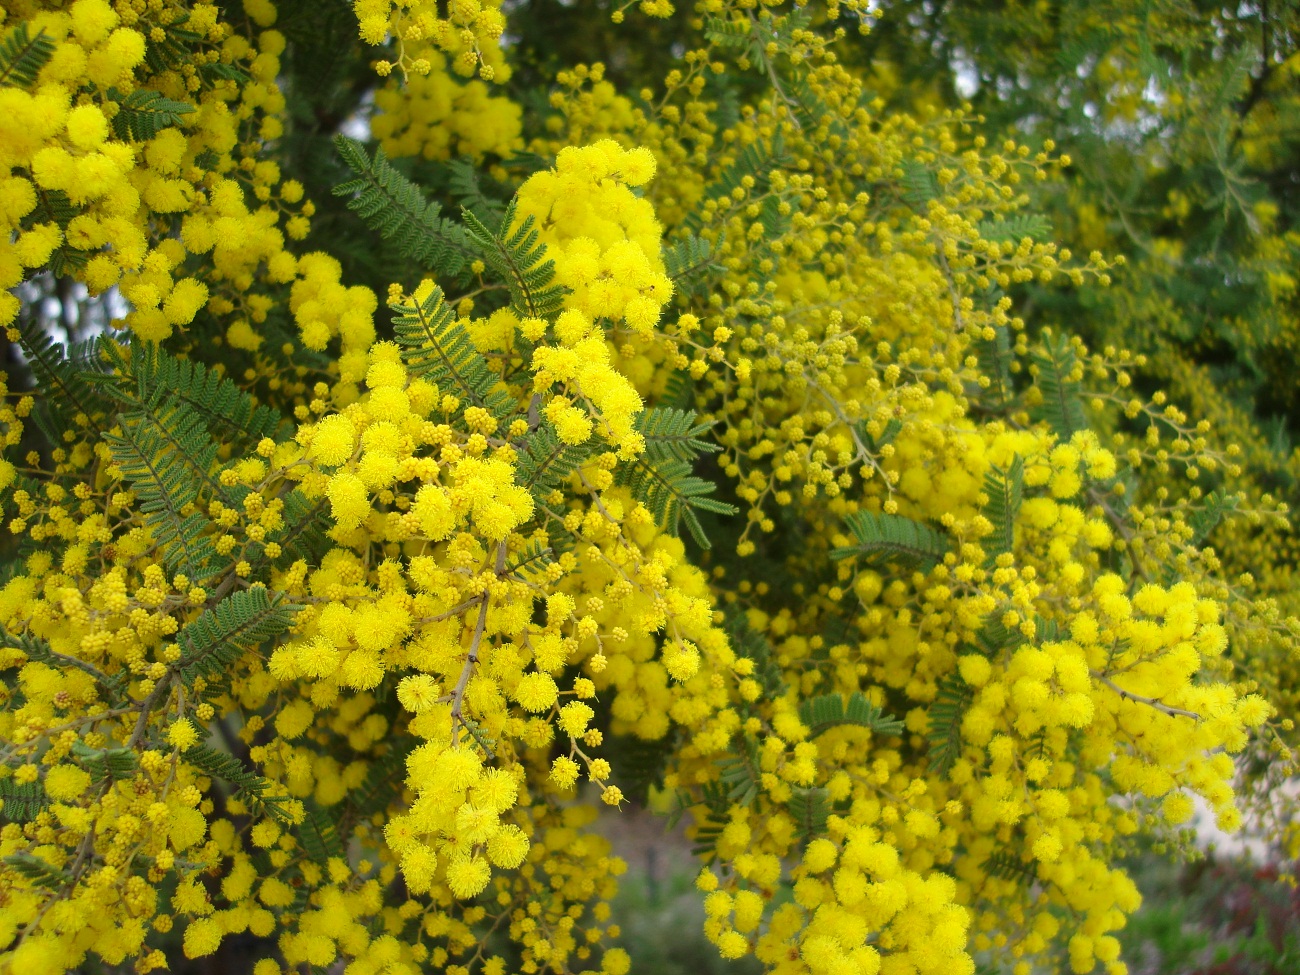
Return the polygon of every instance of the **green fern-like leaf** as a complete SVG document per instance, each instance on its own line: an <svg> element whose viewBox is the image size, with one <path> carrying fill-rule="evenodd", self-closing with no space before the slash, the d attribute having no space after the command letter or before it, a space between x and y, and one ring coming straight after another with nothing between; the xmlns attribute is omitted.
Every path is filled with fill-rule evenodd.
<svg viewBox="0 0 1300 975"><path fill-rule="evenodd" d="M664 250L664 262L666 271L678 290L687 294L693 294L706 289L711 279L725 271L725 267L712 258L723 246L724 239L721 234L715 244L688 232L684 237L666 246Z"/></svg>
<svg viewBox="0 0 1300 975"><path fill-rule="evenodd" d="M769 700L784 695L785 681L774 649L766 636L761 632L751 628L743 612L731 608L726 615L726 628L731 637L733 648L737 656L752 659L754 663L752 675L762 688L764 698Z"/></svg>
<svg viewBox="0 0 1300 975"><path fill-rule="evenodd" d="M667 378L663 392L658 400L660 406L681 409L689 409L695 400L695 381L687 370L674 370Z"/></svg>
<svg viewBox="0 0 1300 975"><path fill-rule="evenodd" d="M717 856L716 846L724 830L730 821L729 810L731 803L728 797L728 789L724 783L710 783L702 788L702 803L706 808L706 815L703 821L696 826L692 838L692 854L707 864ZM683 811L691 805L689 798L679 794L679 812ZM675 824L676 815L670 819L670 827Z"/></svg>
<svg viewBox="0 0 1300 975"><path fill-rule="evenodd" d="M844 122L808 81L805 73L794 74L785 82L784 86L798 120L805 129L812 131L826 124L828 134L844 137L848 130Z"/></svg>
<svg viewBox="0 0 1300 975"><path fill-rule="evenodd" d="M609 744L606 753L611 763L617 783L625 795L635 802L644 803L652 787L661 789L674 749L675 738L671 735L655 740L648 740L632 735L606 739Z"/></svg>
<svg viewBox="0 0 1300 975"><path fill-rule="evenodd" d="M137 770L136 752L130 747L93 748L79 741L72 745L72 754L96 782L105 780L120 781L132 778Z"/></svg>
<svg viewBox="0 0 1300 975"><path fill-rule="evenodd" d="M995 659L1007 650L1016 648L1026 643L1026 638L1018 628L1008 628L995 616L990 616L976 633L974 649L989 659ZM1051 639L1045 636L1040 633L1043 639Z"/></svg>
<svg viewBox="0 0 1300 975"><path fill-rule="evenodd" d="M978 227L981 238L988 241L1002 243L1018 243L1027 237L1035 241L1045 240L1051 233L1052 225L1048 218L1040 214L1016 214L1006 218L981 222Z"/></svg>
<svg viewBox="0 0 1300 975"><path fill-rule="evenodd" d="M718 452L721 448L715 443L700 438L714 426L712 422L696 423L697 413L693 410L685 410L668 407L652 407L639 414L635 422L635 427L645 439L645 456L656 462L676 460L690 463L702 455Z"/></svg>
<svg viewBox="0 0 1300 975"><path fill-rule="evenodd" d="M342 858L345 854L344 848L337 825L329 813L313 801L305 803L304 817L294 830L310 862L317 864L325 864L330 858Z"/></svg>
<svg viewBox="0 0 1300 975"><path fill-rule="evenodd" d="M0 86L11 86L27 89L33 88L40 71L48 62L55 52L56 44L53 38L46 35L43 27L33 37L26 22L20 21L16 26L7 32L0 44Z"/></svg>
<svg viewBox="0 0 1300 975"><path fill-rule="evenodd" d="M83 211L61 190L44 189L38 185L35 190L36 205L20 222L20 227L26 230L38 224L54 223L65 232L70 222ZM90 258L91 252L74 247L65 240L53 250L44 268L29 269L27 273L28 278L46 269L56 278L82 270Z"/></svg>
<svg viewBox="0 0 1300 975"><path fill-rule="evenodd" d="M868 728L878 735L900 735L904 729L903 721L885 713L860 692L855 691L850 695L846 704L844 698L837 692L803 700L799 708L800 719L810 730L810 737L816 737L832 728L844 725L853 725Z"/></svg>
<svg viewBox="0 0 1300 975"><path fill-rule="evenodd" d="M856 545L833 549L830 555L834 559L857 557L865 566L876 567L891 564L904 568L928 571L941 561L949 549L949 539L931 526L902 516L861 511L849 516L846 520L849 529L857 541Z"/></svg>
<svg viewBox="0 0 1300 975"><path fill-rule="evenodd" d="M985 872L991 876L1028 886L1037 880L1037 864L1034 860L1027 861L1017 854L1005 851L998 851L991 855L984 865Z"/></svg>
<svg viewBox="0 0 1300 975"><path fill-rule="evenodd" d="M244 70L236 65L222 62L211 62L198 66L198 73L201 80L210 87L221 81L233 82L240 85L247 84L252 80L250 75Z"/></svg>
<svg viewBox="0 0 1300 975"><path fill-rule="evenodd" d="M289 824L291 819L287 806L290 801L289 797L272 792L272 783L249 769L234 756L200 744L187 750L182 755L184 761L207 776L224 781L235 789L235 797L245 804L253 815L270 817L283 824Z"/></svg>
<svg viewBox="0 0 1300 975"><path fill-rule="evenodd" d="M484 223L499 222L504 214L504 203L485 195L480 184L478 171L473 162L465 159L456 159L445 163L448 179L448 190L461 206L471 211Z"/></svg>
<svg viewBox="0 0 1300 975"><path fill-rule="evenodd" d="M1202 507L1189 517L1188 522L1193 530L1193 535L1188 544L1194 546L1200 546L1222 520L1239 506L1241 499L1239 495L1226 493L1221 491L1214 491L1205 497Z"/></svg>
<svg viewBox="0 0 1300 975"><path fill-rule="evenodd" d="M406 773L405 760L411 746L411 738L399 736L396 740L389 738L387 751L371 761L365 778L359 787L349 791L345 800L346 806L345 823L368 818L387 809L403 792Z"/></svg>
<svg viewBox="0 0 1300 975"><path fill-rule="evenodd" d="M4 857L3 862L31 883L54 890L59 889L73 882L73 878L71 874L30 853L16 853Z"/></svg>
<svg viewBox="0 0 1300 975"><path fill-rule="evenodd" d="M725 20L717 17L707 17L704 22L704 37L712 44L738 52L743 51L751 45L753 39L749 20L742 19Z"/></svg>
<svg viewBox="0 0 1300 975"><path fill-rule="evenodd" d="M708 496L716 490L715 485L692 474L692 462L701 455L718 451L717 445L699 438L712 424L697 424L695 411L667 407L657 407L642 411L633 425L645 437L646 451L619 468L616 476L617 482L631 487L634 496L644 504L660 526L675 534L683 522L697 543L705 549L711 546L696 513L702 511L731 516L737 509L732 505Z"/></svg>
<svg viewBox="0 0 1300 975"><path fill-rule="evenodd" d="M413 182L393 168L381 148L377 148L373 158L369 157L361 143L340 135L335 138L336 151L357 177L333 187L334 195L349 198L347 204L371 228L396 245L401 255L416 262L435 275L455 278L463 276L476 253L459 222L439 217L438 207L426 200L423 193Z"/></svg>
<svg viewBox="0 0 1300 975"><path fill-rule="evenodd" d="M115 134L122 140L146 141L158 135L163 129L181 124L184 116L195 111L194 105L168 98L156 91L146 88L138 88L124 96L112 88L107 94L118 103L118 111L112 120Z"/></svg>
<svg viewBox="0 0 1300 975"><path fill-rule="evenodd" d="M39 781L19 783L10 778L0 779L0 817L10 822L28 822L34 819L49 806L51 800Z"/></svg>
<svg viewBox="0 0 1300 975"><path fill-rule="evenodd" d="M924 213L929 202L940 195L938 183L934 173L923 164L914 160L905 160L902 165L903 175L901 181L903 199L916 211Z"/></svg>
<svg viewBox="0 0 1300 975"><path fill-rule="evenodd" d="M720 768L720 780L726 792L728 802L739 806L749 806L756 800L760 792L762 771L759 759L759 743L753 736L745 735L740 740L738 748L731 754L714 762Z"/></svg>
<svg viewBox="0 0 1300 975"><path fill-rule="evenodd" d="M732 505L708 496L716 490L716 485L693 475L691 463L674 459L654 460L643 454L618 468L616 482L629 486L635 497L645 505L661 528L675 534L685 525L698 545L707 549L710 543L696 512L702 511L731 516L738 510Z"/></svg>
<svg viewBox="0 0 1300 975"><path fill-rule="evenodd" d="M229 666L251 649L282 634L291 624L297 607L271 596L265 588L259 586L231 594L181 629L175 641L182 651L179 663L183 680L188 686L199 676L210 676Z"/></svg>
<svg viewBox="0 0 1300 975"><path fill-rule="evenodd" d="M264 437L276 438L287 435L284 418L269 406L261 405L228 378L198 362L164 353L157 344L135 341L125 348L109 336L100 336L99 347L102 357L114 366L110 372L85 376L101 391L128 409L142 403L155 407L168 402L183 405L202 417L208 430L219 440L237 447L254 445Z"/></svg>
<svg viewBox="0 0 1300 975"><path fill-rule="evenodd" d="M1008 328L1004 326L994 326L995 331L992 339L979 339L976 344L976 352L981 374L989 379L989 385L981 389L978 395L980 408L988 412L1001 413L1006 411L1015 398L1011 367L1013 357Z"/></svg>
<svg viewBox="0 0 1300 975"><path fill-rule="evenodd" d="M547 567L554 561L552 547L542 545L538 540L531 540L526 543L524 550L516 554L513 560L506 566L506 575L512 575L520 579L526 579L537 576L545 572Z"/></svg>
<svg viewBox="0 0 1300 975"><path fill-rule="evenodd" d="M199 509L200 492L223 493L212 474L217 448L201 416L182 403L162 403L155 409L141 403L143 408L119 418L120 434L104 436L116 465L141 502L139 507L168 568L180 570L197 583L211 575L215 554L210 521Z"/></svg>
<svg viewBox="0 0 1300 975"><path fill-rule="evenodd" d="M36 208L23 219L21 226L26 229L41 223L56 223L64 229L70 221L82 212L81 208L72 203L67 194L61 190L45 189L38 186L36 190Z"/></svg>
<svg viewBox="0 0 1300 975"><path fill-rule="evenodd" d="M880 449L894 441L903 428L902 422L896 418L891 418L881 431L879 437L872 436L869 431L865 422L859 422L858 427L858 433L864 444L872 454L878 454Z"/></svg>
<svg viewBox="0 0 1300 975"><path fill-rule="evenodd" d="M825 834L832 807L828 789L824 787L797 787L792 787L790 800L786 803L786 810L795 823L795 831L803 845Z"/></svg>
<svg viewBox="0 0 1300 975"><path fill-rule="evenodd" d="M61 444L62 432L88 429L99 432L102 419L111 404L86 380L83 369L85 349L65 346L54 341L50 335L36 323L23 316L18 321L20 345L39 387L43 391L42 403L48 406L51 432L59 435L56 442Z"/></svg>
<svg viewBox="0 0 1300 975"><path fill-rule="evenodd" d="M564 483L581 465L598 451L600 445L591 441L577 445L567 444L561 441L549 421L542 419L538 427L527 435L524 446L518 457L518 481L537 501L542 501L546 495Z"/></svg>
<svg viewBox="0 0 1300 975"><path fill-rule="evenodd" d="M985 539L986 560L989 565L994 563L998 555L1012 552L1014 545L1014 527L1023 496L1024 468L1023 458L1016 456L1008 469L1004 471L995 467L985 474L984 491L989 500L983 512L993 526L993 532Z"/></svg>
<svg viewBox="0 0 1300 975"><path fill-rule="evenodd" d="M1061 440L1068 440L1075 433L1087 428L1082 399L1080 382L1073 377L1077 363L1077 358L1068 338L1059 334L1045 336L1041 348L1031 356L1038 370L1036 383L1042 395L1042 403L1031 412L1033 419L1045 422Z"/></svg>
<svg viewBox="0 0 1300 975"><path fill-rule="evenodd" d="M516 223L517 201L512 199L507 206L496 231L492 230L469 209L461 208L467 235L479 248L485 262L511 291L513 309L520 316L551 320L562 311L566 288L554 282L554 262L548 258L534 219L531 215Z"/></svg>
<svg viewBox="0 0 1300 975"><path fill-rule="evenodd" d="M276 564L287 565L301 558L314 565L333 544L327 534L332 525L329 515L328 499L322 498L309 498L296 488L283 496L284 504L283 516L286 527L279 534L267 537L281 545L282 552Z"/></svg>
<svg viewBox="0 0 1300 975"><path fill-rule="evenodd" d="M515 412L518 406L515 400L500 384L500 376L492 370L453 311L445 302L442 290L435 285L428 285L428 294L391 302L394 333L405 363L412 372L438 385L441 390L456 393L460 398L485 409L500 421Z"/></svg>
<svg viewBox="0 0 1300 975"><path fill-rule="evenodd" d="M959 755L962 745L960 726L967 707L971 699L971 689L956 673L945 676L939 683L935 699L929 707L927 735L930 741L929 760L929 771L946 776Z"/></svg>

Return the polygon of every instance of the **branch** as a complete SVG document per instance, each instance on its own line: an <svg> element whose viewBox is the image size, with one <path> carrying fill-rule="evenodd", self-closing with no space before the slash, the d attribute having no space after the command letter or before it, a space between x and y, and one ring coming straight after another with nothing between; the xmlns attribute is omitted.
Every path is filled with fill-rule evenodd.
<svg viewBox="0 0 1300 975"><path fill-rule="evenodd" d="M481 595L470 598L442 613L433 616L421 618L415 622L420 625L442 622L455 616L459 616L467 610L480 602L482 597Z"/></svg>
<svg viewBox="0 0 1300 975"><path fill-rule="evenodd" d="M1170 716L1178 716L1189 717L1198 722L1203 719L1198 713L1171 706L1157 699L1139 695L1122 688L1108 678L1094 672L1092 676L1122 698L1138 703L1148 705Z"/></svg>
<svg viewBox="0 0 1300 975"><path fill-rule="evenodd" d="M479 659L479 650L485 629L490 599L489 589L485 586L484 591L476 598L480 607L469 651L456 685L451 696L451 712L453 724L452 735L452 744L456 743L459 727L464 727L474 738L474 731L465 720L462 707L465 690ZM497 546L495 573L499 577L505 572L506 543L503 539ZM457 611L463 611L461 607L457 607Z"/></svg>

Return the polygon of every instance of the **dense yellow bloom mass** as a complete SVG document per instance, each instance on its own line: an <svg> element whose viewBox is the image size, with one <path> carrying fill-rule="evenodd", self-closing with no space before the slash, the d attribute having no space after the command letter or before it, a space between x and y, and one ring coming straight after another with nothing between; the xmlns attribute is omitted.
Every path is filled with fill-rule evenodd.
<svg viewBox="0 0 1300 975"><path fill-rule="evenodd" d="M1294 647L1300 627L1224 572L1207 538L1227 509L1280 524L1285 508L1231 489L1238 461L1176 407L1131 392L1141 359L1049 331L1030 337L1015 312L1015 284L1033 280L1105 287L1110 266L1099 253L1081 263L1026 228L1021 181L1051 178L1063 159L1010 142L991 147L966 115L886 115L836 55L839 16L866 16L865 4L700 3L692 44L659 88L622 94L595 64L560 72L545 123L525 139L520 103L486 88L510 80L499 4L356 2L359 58L382 49L369 132L391 157L418 156L465 206L460 219L442 216L384 156L338 143L357 179L336 191L416 270L381 297L352 278L300 183L281 172L297 125L280 85L289 46L269 0L245 0L241 16L207 3L24 0L8 7L0 101L0 319L39 382L30 394L6 379L0 476L12 564L0 587L0 970L45 975L98 959L148 972L243 936L258 948L257 974L341 964L346 972L629 972L607 905L626 866L592 825L600 808L643 797L691 817L704 864L705 930L722 954L790 975L964 975L991 955L1078 972L1125 972L1115 934L1140 899L1118 862L1138 832L1175 842L1199 795L1228 830L1241 824L1232 757L1278 731L1272 705L1226 653L1262 634ZM101 297L106 329L89 351L56 347L40 318L40 283L59 280ZM707 84L758 63L762 85L722 105ZM651 1L636 16L669 17L671 5Z"/></svg>

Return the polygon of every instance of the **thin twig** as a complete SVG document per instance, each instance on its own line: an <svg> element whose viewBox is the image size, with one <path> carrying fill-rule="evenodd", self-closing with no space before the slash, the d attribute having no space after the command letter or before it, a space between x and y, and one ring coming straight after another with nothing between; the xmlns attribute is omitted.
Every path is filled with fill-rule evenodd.
<svg viewBox="0 0 1300 975"><path fill-rule="evenodd" d="M1199 722L1203 719L1198 713L1168 705L1158 699L1142 696L1123 689L1108 678L1093 672L1093 677L1124 699L1150 706L1170 716L1185 716Z"/></svg>
<svg viewBox="0 0 1300 975"><path fill-rule="evenodd" d="M467 610L478 604L481 600L481 595L471 598L442 613L429 617L422 618L415 621L417 625L431 624L443 621L462 614Z"/></svg>
<svg viewBox="0 0 1300 975"><path fill-rule="evenodd" d="M459 727L464 727L473 736L474 732L464 718L462 709L464 694L479 658L479 650L485 629L490 601L490 590L485 586L483 592L475 598L479 603L480 607L468 654L460 675L451 696L451 714L453 722L452 739L453 746L458 738ZM504 573L506 556L506 542L502 540L497 546L495 572L498 578Z"/></svg>

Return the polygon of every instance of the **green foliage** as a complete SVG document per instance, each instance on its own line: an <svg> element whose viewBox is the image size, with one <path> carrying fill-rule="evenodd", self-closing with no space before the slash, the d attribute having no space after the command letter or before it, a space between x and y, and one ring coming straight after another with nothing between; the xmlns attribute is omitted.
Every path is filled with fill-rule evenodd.
<svg viewBox="0 0 1300 975"><path fill-rule="evenodd" d="M9 777L0 780L0 816L10 822L29 822L48 807L51 801L39 781L20 783Z"/></svg>
<svg viewBox="0 0 1300 975"><path fill-rule="evenodd" d="M981 409L994 413L1004 413L1015 399L1015 390L1012 380L1011 366L1013 358L1009 330L1006 326L995 326L993 339L978 339L975 346L981 374L989 379L989 385L981 390L978 403Z"/></svg>
<svg viewBox="0 0 1300 975"><path fill-rule="evenodd" d="M126 349L109 336L101 336L98 345L103 358L113 364L112 372L83 373L83 378L96 385L96 389L129 409L139 403L154 407L163 404L180 405L201 416L208 430L216 438L246 449L254 446L264 437L285 439L286 425L282 416L268 405L260 404L228 378L194 360L181 358L164 352L155 344L135 341Z"/></svg>
<svg viewBox="0 0 1300 975"><path fill-rule="evenodd" d="M401 795L405 787L406 766L405 762L411 743L409 736L392 736L388 739L387 750L374 758L369 767L365 778L357 789L348 790L345 814L351 821L362 820L386 809Z"/></svg>
<svg viewBox="0 0 1300 975"><path fill-rule="evenodd" d="M981 238L993 242L1019 244L1025 237L1036 242L1050 238L1052 228L1051 222L1045 215L1033 213L1018 213L1008 217L980 222L978 227Z"/></svg>
<svg viewBox="0 0 1300 975"><path fill-rule="evenodd" d="M991 660L995 659L1006 650L1018 647L1027 641L1019 629L1006 627L996 616L990 616L976 633L974 649ZM1050 639L1043 626L1038 633L1042 639Z"/></svg>
<svg viewBox="0 0 1300 975"><path fill-rule="evenodd" d="M543 417L537 427L525 437L518 461L519 484L529 491L539 503L544 503L545 496L565 482L582 464L596 453L598 445L591 441L576 445L567 444L560 440L551 423Z"/></svg>
<svg viewBox="0 0 1300 975"><path fill-rule="evenodd" d="M66 231L70 222L82 212L81 208L73 204L67 194L63 190L47 189L35 186L37 206L21 220L21 225L24 231L40 223L56 223L61 231ZM52 253L48 263L49 272L55 280L79 271L84 268L90 257L90 252L72 246L65 237ZM27 275L29 280L32 272Z"/></svg>
<svg viewBox="0 0 1300 975"><path fill-rule="evenodd" d="M993 565L999 555L1012 552L1014 547L1014 531L1015 521L1023 498L1024 470L1023 458L1016 456L1007 470L994 467L984 475L984 492L989 498L983 512L993 526L993 531L983 542L987 555L987 565Z"/></svg>
<svg viewBox="0 0 1300 975"><path fill-rule="evenodd" d="M552 549L535 540L529 540L523 548L506 567L506 574L521 578L528 578L537 577L543 574L548 566L554 561L552 557L553 553Z"/></svg>
<svg viewBox="0 0 1300 975"><path fill-rule="evenodd" d="M477 219L485 223L500 222L504 214L504 206L502 202L486 195L482 189L478 170L472 161L465 159L454 159L447 162L445 167L448 175L448 190L461 207L473 213Z"/></svg>
<svg viewBox="0 0 1300 975"><path fill-rule="evenodd" d="M130 747L93 748L79 741L73 744L72 753L96 783L107 779L115 782L131 779L137 771L136 752Z"/></svg>
<svg viewBox="0 0 1300 975"><path fill-rule="evenodd" d="M326 534L330 527L328 499L322 498L309 499L298 487L283 495L286 528L274 539L281 545L282 553L276 562L280 565L290 564L298 559L317 560L332 544Z"/></svg>
<svg viewBox="0 0 1300 975"><path fill-rule="evenodd" d="M1018 853L1000 850L990 856L984 865L987 873L991 876L1025 885L1031 884L1037 880L1037 863L1032 860L1026 861Z"/></svg>
<svg viewBox="0 0 1300 975"><path fill-rule="evenodd" d="M139 499L145 521L169 569L183 571L189 579L199 585L212 574L215 551L208 518L198 508L202 488L216 484L211 474L218 448L209 435L203 417L183 403L165 402L154 405L140 404L142 408L119 418L120 434L106 434L104 438L123 477Z"/></svg>
<svg viewBox="0 0 1300 975"><path fill-rule="evenodd" d="M740 806L751 806L760 794L762 770L759 760L759 741L751 735L742 735L733 753L714 762L720 768L720 780L725 792L728 803Z"/></svg>
<svg viewBox="0 0 1300 975"><path fill-rule="evenodd" d="M440 217L438 207L428 202L419 187L392 166L381 148L377 147L373 157L368 156L361 143L340 135L333 140L338 154L357 177L334 186L333 191L336 196L348 198L347 204L369 227L395 243L401 255L414 261L431 274L456 278L463 276L475 254L464 229L458 222Z"/></svg>
<svg viewBox="0 0 1300 975"><path fill-rule="evenodd" d="M716 485L692 474L692 462L702 454L719 449L716 445L700 440L698 436L709 428L709 424L695 425L695 412L661 407L644 410L635 420L635 428L645 437L646 448L644 452L618 468L617 481L630 487L634 496L643 503L660 526L677 535L683 522L698 545L706 549L711 546L697 515L701 511L724 515L736 514L735 506L708 496L716 490Z"/></svg>
<svg viewBox="0 0 1300 975"><path fill-rule="evenodd" d="M858 558L864 566L874 568L892 564L903 568L927 571L940 562L950 546L947 537L931 526L899 515L861 511L848 516L845 523L857 541L856 545L832 549L832 559Z"/></svg>
<svg viewBox="0 0 1300 975"><path fill-rule="evenodd" d="M871 435L865 422L858 424L858 433L868 451L873 454L877 454L881 448L893 442L903 427L902 422L896 418L891 418L886 424L878 438Z"/></svg>
<svg viewBox="0 0 1300 975"><path fill-rule="evenodd" d="M938 183L935 174L923 164L914 160L905 160L902 164L902 177L900 182L902 197L907 204L919 213L925 214L928 202L940 196Z"/></svg>
<svg viewBox="0 0 1300 975"><path fill-rule="evenodd" d="M159 92L145 88L138 88L124 96L115 89L110 89L107 95L118 104L118 111L112 120L113 131L122 140L146 141L153 138L165 128L182 124L183 116L194 111L193 106L187 103L167 98Z"/></svg>
<svg viewBox="0 0 1300 975"><path fill-rule="evenodd" d="M248 651L285 632L291 623L297 607L269 595L264 587L254 587L232 593L179 631L176 640L182 652L179 662L180 672L185 683L190 686L198 676L212 677L239 660Z"/></svg>
<svg viewBox="0 0 1300 975"><path fill-rule="evenodd" d="M288 806L290 799L286 796L275 794L270 791L271 782L249 770L236 757L204 745L190 747L183 755L185 761L206 775L223 781L235 788L235 795L255 816L271 818L282 824L290 824L292 820Z"/></svg>
<svg viewBox="0 0 1300 975"><path fill-rule="evenodd" d="M833 693L805 699L800 705L799 712L801 721L810 729L810 737L816 737L832 728L844 725L853 725L867 728L876 734L889 736L902 734L904 726L902 721L884 713L883 709L873 704L860 692L854 692L848 697L847 705L842 695Z"/></svg>
<svg viewBox="0 0 1300 975"><path fill-rule="evenodd" d="M540 241L540 234L531 215L516 224L516 201L512 199L501 218L497 230L493 231L468 208L461 208L467 235L479 248L488 267L509 287L515 312L522 318L554 319L563 309L564 287L554 283L554 262L546 257L546 247Z"/></svg>
<svg viewBox="0 0 1300 975"><path fill-rule="evenodd" d="M295 833L310 862L317 864L325 864L330 858L341 858L346 855L336 824L328 812L313 801L305 804L304 818L295 828Z"/></svg>
<svg viewBox="0 0 1300 975"><path fill-rule="evenodd" d="M949 673L940 680L935 697L928 710L929 771L946 776L961 751L962 741L960 728L963 716L972 696L971 688L955 673Z"/></svg>
<svg viewBox="0 0 1300 975"><path fill-rule="evenodd" d="M669 374L659 401L659 406L681 409L687 409L694 403L695 383L688 371L679 369Z"/></svg>
<svg viewBox="0 0 1300 975"><path fill-rule="evenodd" d="M728 799L729 788L723 782L711 782L702 787L702 803L705 807L706 813L704 819L696 826L691 849L692 855L707 863L717 857L716 844L722 833L730 821L729 809L732 802ZM691 803L679 793L679 813ZM676 823L675 816L668 821L670 830Z"/></svg>
<svg viewBox="0 0 1300 975"><path fill-rule="evenodd" d="M1205 497L1202 507L1189 517L1188 522L1194 532L1188 544L1195 546L1201 545L1225 517L1238 508L1242 500L1240 495L1226 493L1222 491L1213 491Z"/></svg>
<svg viewBox="0 0 1300 975"><path fill-rule="evenodd" d="M608 737L606 753L617 781L625 796L634 802L644 804L652 788L663 788L664 778L677 743L675 734L665 739L648 740L632 735Z"/></svg>
<svg viewBox="0 0 1300 975"><path fill-rule="evenodd" d="M1042 396L1042 403L1031 411L1033 419L1045 422L1062 440L1067 440L1075 433L1087 428L1081 395L1081 386L1076 374L1078 360L1069 338L1065 334L1044 334L1041 348L1031 355L1037 370L1037 386Z"/></svg>
<svg viewBox="0 0 1300 975"><path fill-rule="evenodd" d="M33 376L40 387L55 394L44 399L48 405L47 435L56 443L61 442L64 431L81 429L83 425L94 431L99 431L99 420L106 411L106 401L87 380L73 349L55 341L47 330L27 316L21 316L18 324L19 342Z"/></svg>
<svg viewBox="0 0 1300 975"><path fill-rule="evenodd" d="M636 428L645 439L645 456L653 462L664 462L674 460L693 462L704 454L716 453L721 449L717 444L700 438L712 428L713 422L696 423L697 413L693 410L686 410L669 407L653 407L643 411L637 418Z"/></svg>
<svg viewBox="0 0 1300 975"><path fill-rule="evenodd" d="M693 233L688 232L681 238L666 245L664 249L664 261L666 272L680 292L692 295L703 292L714 277L722 273L724 269L713 257L724 245L724 239L721 235L715 245Z"/></svg>
<svg viewBox="0 0 1300 975"><path fill-rule="evenodd" d="M797 786L792 788L791 798L786 805L786 810L794 821L796 834L804 844L826 833L827 821L832 811L828 788L822 787L801 787Z"/></svg>
<svg viewBox="0 0 1300 975"><path fill-rule="evenodd" d="M499 420L515 412L517 405L514 399L500 384L500 376L489 368L487 361L475 347L466 330L453 311L445 302L442 289L434 284L423 298L392 302L394 336L401 349L404 362L412 373L434 383L444 392L452 392L472 404L484 408Z"/></svg>
<svg viewBox="0 0 1300 975"><path fill-rule="evenodd" d="M756 72L772 77L789 73L779 70L785 66L778 63L778 56L790 54L796 34L805 30L811 22L812 17L808 11L798 9L779 17L756 17L747 11L747 16L738 16L733 19L711 17L705 18L703 34L706 40L718 47L726 49L746 60Z"/></svg>
<svg viewBox="0 0 1300 975"><path fill-rule="evenodd" d="M44 860L30 853L16 853L4 857L3 862L29 881L42 887L56 890L72 882L73 878L69 872L55 867Z"/></svg>
<svg viewBox="0 0 1300 975"><path fill-rule="evenodd" d="M0 44L0 86L8 85L28 89L34 86L38 74L53 55L56 47L54 39L46 35L43 28L32 35L26 22L20 22L7 32Z"/></svg>
<svg viewBox="0 0 1300 975"><path fill-rule="evenodd" d="M739 657L744 657L754 661L752 676L760 685L763 697L770 698L781 695L785 688L785 680L771 644L764 634L750 627L744 613L733 609L727 613L726 621L734 652Z"/></svg>

